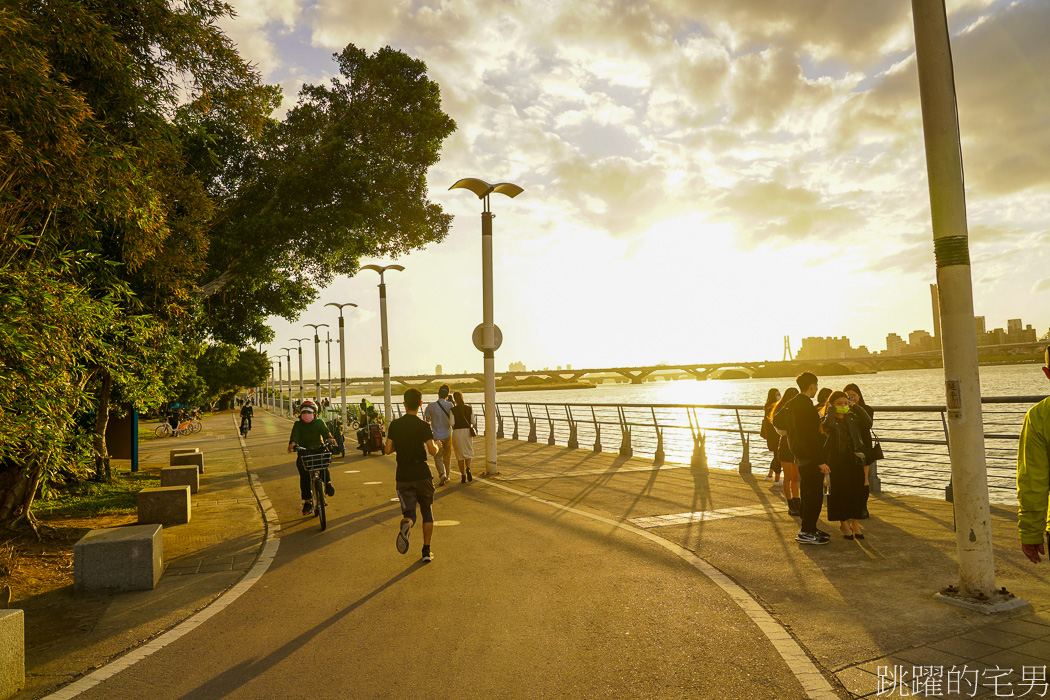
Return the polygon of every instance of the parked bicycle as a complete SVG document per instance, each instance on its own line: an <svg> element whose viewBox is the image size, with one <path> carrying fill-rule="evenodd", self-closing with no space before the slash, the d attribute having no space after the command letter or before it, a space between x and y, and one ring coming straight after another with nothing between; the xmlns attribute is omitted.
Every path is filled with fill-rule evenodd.
<svg viewBox="0 0 1050 700"><path fill-rule="evenodd" d="M197 425L195 428L192 421L185 421L174 428L166 420L155 429L155 433L158 437L179 436L184 436L201 431L200 421L196 421Z"/></svg>
<svg viewBox="0 0 1050 700"><path fill-rule="evenodd" d="M310 472L310 480L314 506L313 515L319 518L320 528L323 532L326 528L325 475L331 463L331 454L330 449L327 445L317 448L307 448L296 446L296 451L299 455L305 469Z"/></svg>

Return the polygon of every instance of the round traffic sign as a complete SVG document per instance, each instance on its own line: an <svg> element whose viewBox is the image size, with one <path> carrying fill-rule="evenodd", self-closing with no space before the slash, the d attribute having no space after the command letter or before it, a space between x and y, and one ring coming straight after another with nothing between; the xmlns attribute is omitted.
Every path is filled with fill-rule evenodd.
<svg viewBox="0 0 1050 700"><path fill-rule="evenodd" d="M502 333L498 326L493 323L493 337L494 345L490 348L485 348L483 335L484 329L484 324L480 324L473 330L472 339L473 343L478 350L483 352L487 350L495 351L499 349L503 341Z"/></svg>

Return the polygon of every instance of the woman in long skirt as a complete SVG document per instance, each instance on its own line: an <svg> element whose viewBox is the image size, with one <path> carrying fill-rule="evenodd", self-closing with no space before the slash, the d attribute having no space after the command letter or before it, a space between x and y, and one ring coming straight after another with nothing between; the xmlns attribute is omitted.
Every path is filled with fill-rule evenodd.
<svg viewBox="0 0 1050 700"><path fill-rule="evenodd" d="M849 400L844 392L836 391L828 398L821 426L827 437L824 448L825 463L830 467L830 490L828 496L827 518L840 521L840 530L846 540L863 539L859 524L865 513L869 488L865 485L864 468L866 453L861 435L870 429L870 419L867 413L861 409L850 405Z"/></svg>
<svg viewBox="0 0 1050 700"><path fill-rule="evenodd" d="M472 408L465 403L462 392L456 391L452 393L454 405L450 413L453 420L452 443L456 455L461 476L461 484L472 480L470 465L474 455L473 446L473 435Z"/></svg>

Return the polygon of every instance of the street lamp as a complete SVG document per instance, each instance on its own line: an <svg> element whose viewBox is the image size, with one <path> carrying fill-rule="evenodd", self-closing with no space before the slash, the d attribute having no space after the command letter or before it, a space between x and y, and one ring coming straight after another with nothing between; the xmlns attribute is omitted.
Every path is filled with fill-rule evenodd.
<svg viewBox="0 0 1050 700"><path fill-rule="evenodd" d="M331 347L330 347L332 340L330 335L330 331L326 331L327 368L327 390L329 401L329 403L332 396L331 379Z"/></svg>
<svg viewBox="0 0 1050 700"><path fill-rule="evenodd" d="M318 409L320 411L321 401L320 368L319 355L319 349L320 341L318 332L318 328L323 327L328 327L328 324L304 324L304 327L311 327L314 329L315 361L315 386Z"/></svg>
<svg viewBox="0 0 1050 700"><path fill-rule="evenodd" d="M380 276L379 290L380 294L381 330L381 351L384 379L384 394L385 418L388 424L392 417L391 383L390 376L386 301L386 290L384 276L385 271L389 270L404 271L404 266L394 264L381 267L370 263L360 268L377 272Z"/></svg>
<svg viewBox="0 0 1050 700"><path fill-rule="evenodd" d="M450 189L463 188L475 193L483 202L482 226L483 308L483 323L475 331L475 346L484 353L485 448L486 456L486 475L494 475L497 471L495 380L495 368L494 353L502 343L502 334L494 324L493 295L492 222L494 216L491 211L489 197L494 192L513 198L523 192L523 188L511 183L499 183L492 185L477 178L465 178L456 182Z"/></svg>
<svg viewBox="0 0 1050 700"><path fill-rule="evenodd" d="M299 381L299 401L301 405L305 398L304 391L303 364L303 356L301 343L310 339L308 338L292 338L291 341L298 343L298 350L299 354L298 359Z"/></svg>
<svg viewBox="0 0 1050 700"><path fill-rule="evenodd" d="M274 393L274 398L273 403L274 413L277 413L278 402L283 403L283 399L280 398L281 385L283 384L283 373L281 363L282 357L279 355L275 357L267 357L271 360L276 360L278 372L278 376L277 380L276 389ZM290 373L290 365L289 367L289 375ZM282 407L282 414L283 412L283 405Z"/></svg>
<svg viewBox="0 0 1050 700"><path fill-rule="evenodd" d="M289 396L288 401L288 415L291 416L292 386L291 359L291 351L295 348L281 348L279 349L286 352L286 358L288 369L288 392ZM282 415L283 413L283 405L282 407Z"/></svg>
<svg viewBox="0 0 1050 700"><path fill-rule="evenodd" d="M358 307L353 303L328 303L324 306L336 306L339 310L339 335L338 342L340 346L340 364L341 386L341 417L345 432L347 423L346 373L346 350L344 330L344 325L343 308L347 306Z"/></svg>

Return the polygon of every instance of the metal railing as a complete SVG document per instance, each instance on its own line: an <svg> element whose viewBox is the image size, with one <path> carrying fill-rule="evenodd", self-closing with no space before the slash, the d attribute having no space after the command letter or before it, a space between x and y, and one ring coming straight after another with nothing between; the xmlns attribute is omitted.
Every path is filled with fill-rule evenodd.
<svg viewBox="0 0 1050 700"><path fill-rule="evenodd" d="M656 466L668 462L690 464L703 457L711 468L737 469L743 474L766 473L772 457L759 433L763 415L763 405L628 404L499 402L496 407L497 437L590 449L595 452L615 452L623 456L650 457ZM874 428L885 454L871 480L873 494L884 487L897 492L926 492L942 489L946 500L952 500L948 432L945 406L875 406ZM1017 441L1026 410L1043 399L1042 395L982 398L989 485L992 502L1007 504L1015 502ZM482 404L472 404L479 434L485 430L486 418Z"/></svg>

